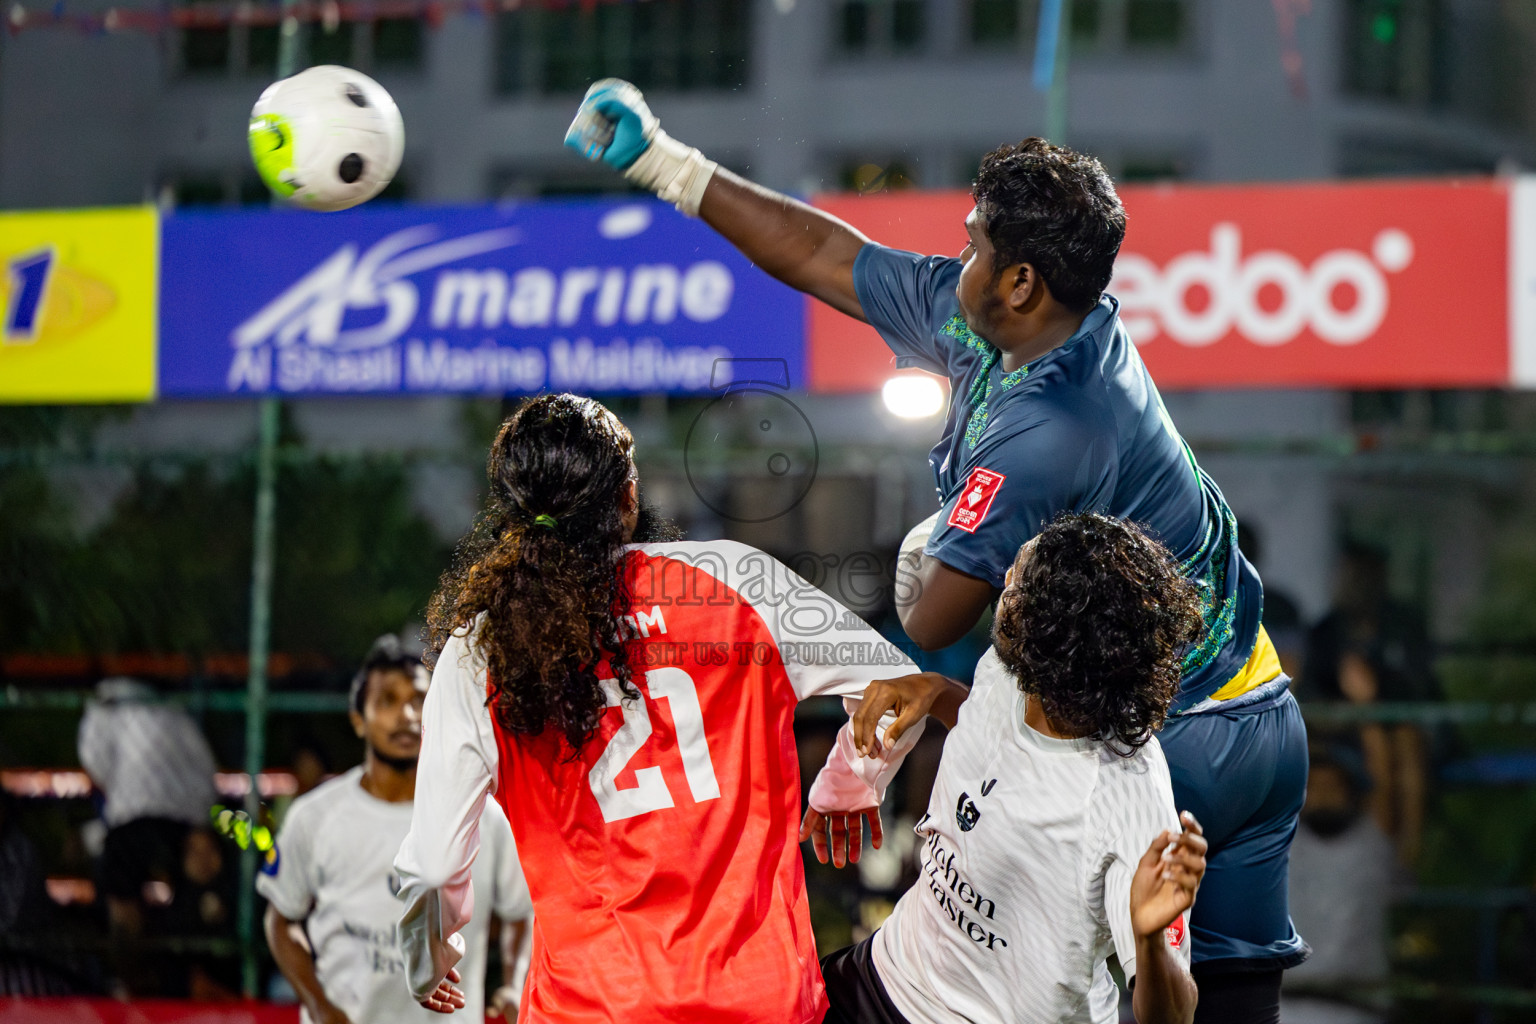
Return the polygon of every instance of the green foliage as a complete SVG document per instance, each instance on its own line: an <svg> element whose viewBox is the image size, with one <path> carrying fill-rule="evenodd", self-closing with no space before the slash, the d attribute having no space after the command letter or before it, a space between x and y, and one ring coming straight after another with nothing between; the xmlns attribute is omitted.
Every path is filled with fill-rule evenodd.
<svg viewBox="0 0 1536 1024"><path fill-rule="evenodd" d="M250 462L228 464L194 461L139 464L105 522L82 537L76 529L72 512L40 464L12 466L0 477L0 653L93 654L132 651L199 654L247 649L255 472ZM287 457L279 469L272 649L329 655L345 666L357 658L379 632L397 630L420 615L450 552L410 504L407 473L400 460L385 458L315 460ZM31 441L60 443L60 432L24 423Z"/></svg>
<svg viewBox="0 0 1536 1024"><path fill-rule="evenodd" d="M1536 793L1522 786L1456 788L1441 793L1426 821L1423 851L1416 874L1420 884L1431 886L1463 886L1480 887L1529 884L1536 868Z"/></svg>
<svg viewBox="0 0 1536 1024"><path fill-rule="evenodd" d="M274 590L273 646L278 650L327 652L348 664L357 660L378 633L402 629L408 621L420 619L440 573L447 567L452 547L439 542L430 525L410 505L405 468L395 459L321 461L285 470L279 477L277 505L277 571Z"/></svg>

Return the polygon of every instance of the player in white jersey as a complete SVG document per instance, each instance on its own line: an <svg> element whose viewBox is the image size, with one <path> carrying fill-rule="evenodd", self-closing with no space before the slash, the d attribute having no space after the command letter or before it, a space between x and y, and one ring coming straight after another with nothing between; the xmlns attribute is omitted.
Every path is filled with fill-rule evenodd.
<svg viewBox="0 0 1536 1024"><path fill-rule="evenodd" d="M1199 598L1163 549L1133 526L1092 513L1060 518L1022 548L1009 574L994 624L995 648L980 661L972 690L928 674L872 683L844 741L861 751L879 748L878 716L894 706L902 713L883 738L887 746L929 712L950 727L928 811L916 827L921 843L920 878L873 937L822 960L832 1012L827 1023L1108 1024L1117 1021L1119 995L1105 962L1113 952L1134 984L1133 1005L1139 1024L1191 1021L1198 994L1189 970L1187 915L1205 868L1205 842L1193 817L1176 813L1167 763L1154 739L1179 684L1179 657L1200 630ZM812 810L805 830L819 832L818 856L833 823L833 854L840 854L845 823Z"/></svg>
<svg viewBox="0 0 1536 1024"><path fill-rule="evenodd" d="M293 801L278 837L276 858L257 879L258 889L270 901L264 925L276 964L300 995L304 1024L365 1024L437 1020L411 997L395 935L400 883L391 864L411 825L420 737L420 716L429 676L416 655L403 649L399 639L389 635L376 642L353 683L351 719L366 748L364 763ZM509 824L500 809L488 804L479 824L481 855L471 881L480 902L519 936L525 934L532 911ZM464 930L467 953L460 965L471 1020L482 1020L490 915L481 913ZM516 1016L518 990L511 985L518 942L502 942L504 984L493 996L492 1012Z"/></svg>

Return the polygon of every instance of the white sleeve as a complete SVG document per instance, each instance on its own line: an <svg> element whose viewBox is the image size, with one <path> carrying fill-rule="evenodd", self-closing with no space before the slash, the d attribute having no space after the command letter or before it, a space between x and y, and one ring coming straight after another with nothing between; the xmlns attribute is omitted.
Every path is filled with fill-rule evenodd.
<svg viewBox="0 0 1536 1024"><path fill-rule="evenodd" d="M283 821L276 840L277 860L257 874L255 882L257 891L288 921L301 921L307 918L313 907L315 898L313 844L315 824L310 802L301 797L293 803Z"/></svg>
<svg viewBox="0 0 1536 1024"><path fill-rule="evenodd" d="M734 563L728 582L763 619L779 652L786 671L799 700L822 695L861 696L870 681L916 672L914 661L845 606L766 553L743 544L729 544Z"/></svg>
<svg viewBox="0 0 1536 1024"><path fill-rule="evenodd" d="M504 812L495 800L486 802L481 822L482 856L490 856L494 886L493 907L495 916L504 921L522 920L532 916L533 910L528 889L520 864L512 831Z"/></svg>
<svg viewBox="0 0 1536 1024"><path fill-rule="evenodd" d="M94 702L88 702L78 730L77 739L78 755L82 766L96 786L105 792L107 781L113 777L116 746L108 720L111 714Z"/></svg>
<svg viewBox="0 0 1536 1024"><path fill-rule="evenodd" d="M1105 877L1105 896L1112 939L1125 976L1129 980L1136 976L1135 936L1130 917L1129 898L1130 885L1137 863L1116 858L1110 865ZM1189 914L1186 910L1180 920L1167 929L1165 938L1187 970L1191 962L1191 939L1189 931Z"/></svg>
<svg viewBox="0 0 1536 1024"><path fill-rule="evenodd" d="M405 962L408 985L417 1001L432 992L463 955L465 942L458 933L470 919L475 907L470 868L480 844L480 822L486 799L495 784L498 755L489 711L485 704L485 669L462 636L454 635L441 652L423 708L421 753L419 758L411 828L393 864L402 885L398 896L406 905L398 927L398 941Z"/></svg>
<svg viewBox="0 0 1536 1024"><path fill-rule="evenodd" d="M848 813L882 805L889 782L923 733L926 725L926 718L908 730L893 747L881 751L878 757L866 757L858 753L853 741L851 721L843 723L825 764L814 780L807 796L807 802L814 809L824 814ZM880 736L895 722L895 715L887 711L878 726ZM861 701L844 697L844 709L851 717L857 710Z"/></svg>
<svg viewBox="0 0 1536 1024"><path fill-rule="evenodd" d="M1180 827L1165 764L1147 765L1147 771L1134 781L1138 784L1118 787L1101 803L1105 816L1104 860L1108 861L1104 879L1104 907L1114 946L1127 980L1136 974L1135 932L1132 926L1129 903L1131 882L1140 860L1155 837L1164 830L1179 832ZM1190 966L1191 944L1187 913L1168 929L1166 938L1186 968Z"/></svg>
<svg viewBox="0 0 1536 1024"><path fill-rule="evenodd" d="M821 695L842 695L845 712L852 716L870 682L917 672L913 660L842 604L764 552L741 546L736 562L739 578L738 592L753 605L768 626L796 694L801 700ZM907 731L894 747L873 758L860 756L854 746L850 722L844 722L825 765L811 787L808 803L821 813L845 813L881 805L889 781L924 732L925 720ZM895 721L895 715L887 714L880 723L881 732Z"/></svg>

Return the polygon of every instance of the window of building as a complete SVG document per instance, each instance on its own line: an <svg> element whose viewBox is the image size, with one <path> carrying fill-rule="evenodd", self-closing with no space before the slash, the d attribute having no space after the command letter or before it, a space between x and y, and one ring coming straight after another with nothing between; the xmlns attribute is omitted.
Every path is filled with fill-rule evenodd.
<svg viewBox="0 0 1536 1024"><path fill-rule="evenodd" d="M1127 49L1171 49L1179 47L1183 43L1185 35L1184 17L1185 13L1183 0L1125 0L1124 29Z"/></svg>
<svg viewBox="0 0 1536 1024"><path fill-rule="evenodd" d="M422 21L411 18L381 18L371 24L373 60L374 67L407 70L421 68L424 57L424 35Z"/></svg>
<svg viewBox="0 0 1536 1024"><path fill-rule="evenodd" d="M1447 72L1447 50L1452 36L1444 0L1345 0L1344 65L1345 90L1354 94L1425 105L1445 100Z"/></svg>
<svg viewBox="0 0 1536 1024"><path fill-rule="evenodd" d="M268 78L275 78L277 73L279 42L279 30L277 25L248 26L245 31L246 52L245 71L252 73L259 73Z"/></svg>
<svg viewBox="0 0 1536 1024"><path fill-rule="evenodd" d="M321 23L311 23L305 26L304 37L304 50L308 66L327 65L354 66L358 63L357 48L357 33L354 25L339 23L328 25Z"/></svg>
<svg viewBox="0 0 1536 1024"><path fill-rule="evenodd" d="M1126 152L1120 160L1120 173L1114 177L1118 182L1137 183L1178 180L1190 177L1190 168L1188 159L1178 154L1159 152Z"/></svg>
<svg viewBox="0 0 1536 1024"><path fill-rule="evenodd" d="M908 54L920 51L926 38L926 5L924 0L842 0L833 7L835 23L835 36L841 51L857 54Z"/></svg>
<svg viewBox="0 0 1536 1024"><path fill-rule="evenodd" d="M159 189L162 205L176 208L191 207L255 205L271 203L271 194L252 169L243 168L236 170L201 170L178 172L163 176Z"/></svg>
<svg viewBox="0 0 1536 1024"><path fill-rule="evenodd" d="M1145 183L1191 179L1198 175L1198 147L1172 148L1134 143L1125 144L1110 140L1102 144L1089 141L1075 148L1100 160L1117 184ZM986 152L969 150L958 153L955 165L965 172L956 185L963 187L974 182Z"/></svg>
<svg viewBox="0 0 1536 1024"><path fill-rule="evenodd" d="M648 193L619 176L603 172L603 168L537 166L507 164L492 166L487 181L488 196L495 201L523 200L547 197L576 197L631 194L640 195Z"/></svg>
<svg viewBox="0 0 1536 1024"><path fill-rule="evenodd" d="M599 165L562 160L552 162L521 162L509 160L492 164L486 177L486 196L495 201L515 201L542 198L608 196L650 197L651 190L643 188ZM721 164L744 176L750 177L750 165L728 152L712 154Z"/></svg>
<svg viewBox="0 0 1536 1024"><path fill-rule="evenodd" d="M1026 37L1032 40L1037 29L1038 15L1038 0L971 0L970 36L973 43L984 46L998 46L1017 47Z"/></svg>
<svg viewBox="0 0 1536 1024"><path fill-rule="evenodd" d="M532 4L497 15L494 89L502 95L580 92L600 77L621 77L646 90L703 90L740 88L746 84L749 48L750 0L654 0L639 4L574 4L554 6Z"/></svg>
<svg viewBox="0 0 1536 1024"><path fill-rule="evenodd" d="M1190 7L1194 0L1072 0L1068 21L1073 52L1133 52L1179 50L1191 44ZM1041 0L969 0L969 37L976 47L1034 51L1039 24Z"/></svg>
<svg viewBox="0 0 1536 1024"><path fill-rule="evenodd" d="M1458 174L1491 174L1496 172L1499 152L1471 146L1453 145L1413 136L1400 137L1347 134L1338 139L1336 172L1343 177L1436 176Z"/></svg>
<svg viewBox="0 0 1536 1024"><path fill-rule="evenodd" d="M188 28L181 33L181 66L187 74L226 73L229 67L231 43L231 31L228 27Z"/></svg>
<svg viewBox="0 0 1536 1024"><path fill-rule="evenodd" d="M368 72L387 71L418 71L423 66L425 49L423 23L416 18L382 18L373 20L303 23L301 30L301 59L304 65L337 64ZM190 76L276 76L279 44L279 26L226 24L182 29L179 43L180 71ZM188 6L204 5L210 0L189 0ZM228 13L228 6L208 9Z"/></svg>
<svg viewBox="0 0 1536 1024"><path fill-rule="evenodd" d="M268 206L274 202L272 193L248 165L235 169L182 171L163 175L159 189L162 205L173 208L204 207ZM375 200L402 200L412 197L411 185L407 178L398 174Z"/></svg>

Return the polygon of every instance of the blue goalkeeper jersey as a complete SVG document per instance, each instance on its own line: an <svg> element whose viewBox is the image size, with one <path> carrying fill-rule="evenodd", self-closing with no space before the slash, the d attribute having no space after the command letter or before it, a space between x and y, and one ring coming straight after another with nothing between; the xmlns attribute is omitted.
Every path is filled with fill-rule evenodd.
<svg viewBox="0 0 1536 1024"><path fill-rule="evenodd" d="M1026 366L1005 374L998 350L967 328L955 292L963 261L867 244L855 260L854 283L865 315L895 353L899 367L915 366L950 378L952 396L942 437L929 456L943 508L925 552L953 568L1002 588L1005 574L1020 547L1060 513L1094 511L1136 522L1166 547L1203 592L1205 631L1184 658L1184 675L1173 713L1207 710L1260 697L1280 675L1278 661L1260 627L1262 588L1257 572L1237 548L1235 519L1216 484L1199 466L1166 412L1154 382L1119 319L1117 301L1105 295L1069 341Z"/></svg>

